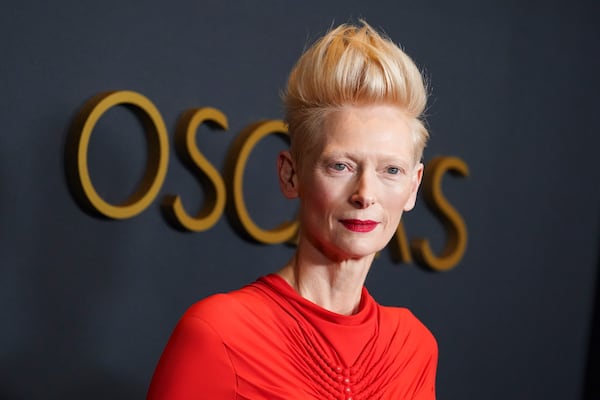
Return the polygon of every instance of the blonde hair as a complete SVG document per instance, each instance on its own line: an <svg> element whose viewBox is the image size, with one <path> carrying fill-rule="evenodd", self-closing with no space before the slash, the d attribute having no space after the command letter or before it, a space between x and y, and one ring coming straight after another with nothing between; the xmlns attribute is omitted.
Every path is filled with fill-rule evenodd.
<svg viewBox="0 0 600 400"><path fill-rule="evenodd" d="M328 113L347 105L375 104L380 103L396 105L412 120L412 130L416 163L420 160L429 135L421 117L426 105L427 94L422 76L412 59L388 38L381 35L365 22L361 20L361 26L343 24L330 31L305 51L291 71L283 98L286 113L285 118L289 128L291 139L291 153L296 162L300 162L302 155L316 145L323 122Z"/></svg>

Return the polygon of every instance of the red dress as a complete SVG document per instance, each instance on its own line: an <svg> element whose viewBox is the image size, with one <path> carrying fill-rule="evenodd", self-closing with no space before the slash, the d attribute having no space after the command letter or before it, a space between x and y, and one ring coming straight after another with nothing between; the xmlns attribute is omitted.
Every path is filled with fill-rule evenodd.
<svg viewBox="0 0 600 400"><path fill-rule="evenodd" d="M280 276L271 274L233 293L213 295L193 305L184 315L176 327L165 349L154 374L148 393L148 400L250 399L287 400L293 399L338 400L412 399L435 400L435 377L437 362L437 344L429 330L406 309L378 305L364 287L358 312L350 317L330 312L301 297Z"/></svg>

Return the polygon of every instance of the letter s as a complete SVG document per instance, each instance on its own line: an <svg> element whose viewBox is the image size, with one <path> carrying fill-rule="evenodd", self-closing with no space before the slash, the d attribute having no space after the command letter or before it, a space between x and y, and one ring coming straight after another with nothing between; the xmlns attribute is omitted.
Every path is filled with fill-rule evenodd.
<svg viewBox="0 0 600 400"><path fill-rule="evenodd" d="M469 171L467 164L457 157L436 157L430 161L425 170L423 185L424 199L427 205L441 220L447 232L447 241L444 249L439 257L434 254L427 239L414 239L411 244L411 249L417 263L431 268L438 271L445 271L454 268L462 258L466 249L467 241L467 230L465 222L461 216L442 194L441 185L442 178L446 171L468 177Z"/></svg>
<svg viewBox="0 0 600 400"><path fill-rule="evenodd" d="M196 232L208 230L217 222L223 213L226 201L226 192L224 180L216 169L199 150L196 144L196 131L201 124L206 123L223 130L228 130L228 119L220 110L213 108L200 108L189 110L182 114L178 122L176 130L176 148L179 155L186 166L195 173L207 191L205 204L196 216L191 216L185 211L180 196L167 195L163 202L163 208L170 222L174 223L177 227Z"/></svg>

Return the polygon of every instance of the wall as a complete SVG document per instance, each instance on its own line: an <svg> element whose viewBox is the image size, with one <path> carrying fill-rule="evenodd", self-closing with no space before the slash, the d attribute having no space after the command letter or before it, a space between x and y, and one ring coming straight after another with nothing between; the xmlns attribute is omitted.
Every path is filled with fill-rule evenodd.
<svg viewBox="0 0 600 400"><path fill-rule="evenodd" d="M28 1L4 5L0 17L0 83L0 320L0 399L143 399L154 367L175 323L190 304L212 293L234 289L284 264L294 249L286 245L261 245L244 239L225 215L207 232L189 233L173 228L163 216L159 204L166 194L180 194L191 213L201 207L205 191L176 155L173 144L176 122L185 109L207 106L219 108L229 118L229 130L222 132L200 128L197 140L202 153L222 172L231 142L244 128L259 120L282 118L279 96L288 72L307 42L323 33L331 24L362 16L403 45L429 77L431 93L428 120L432 138L424 159L440 155L458 156L470 166L469 178L444 176L443 192L466 221L470 240L463 260L450 271L438 273L394 261L390 250L382 251L368 279L368 288L381 303L408 306L434 331L440 346L438 397L442 399L592 399L590 376L599 363L597 353L588 353L594 321L600 237L600 169L598 165L598 44L597 5L591 1L502 2L452 1L384 1L371 4L357 1L243 2L227 5L217 1L110 1L96 2L54 2ZM100 92L127 89L144 94L155 104L165 121L170 141L168 172L157 199L139 215L125 220L102 219L86 213L75 200L65 178L65 142L74 117L86 100ZM90 143L90 168L94 183L105 200L117 203L126 199L144 171L146 143L140 123L127 108L117 107L101 118ZM295 207L280 196L275 180L274 157L285 142L271 135L257 146L247 165L244 192L251 214L261 226L270 227L293 215ZM446 241L442 225L421 202L404 220L408 238L428 237L438 252Z"/></svg>

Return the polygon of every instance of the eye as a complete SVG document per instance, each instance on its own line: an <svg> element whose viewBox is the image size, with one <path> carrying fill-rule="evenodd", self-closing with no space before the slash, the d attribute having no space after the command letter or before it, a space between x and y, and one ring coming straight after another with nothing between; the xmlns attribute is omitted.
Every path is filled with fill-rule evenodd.
<svg viewBox="0 0 600 400"><path fill-rule="evenodd" d="M388 167L387 169L387 173L394 175L396 175L400 173L400 169L397 167Z"/></svg>
<svg viewBox="0 0 600 400"><path fill-rule="evenodd" d="M333 169L337 171L343 171L347 169L346 165L342 163L334 163L332 166Z"/></svg>

